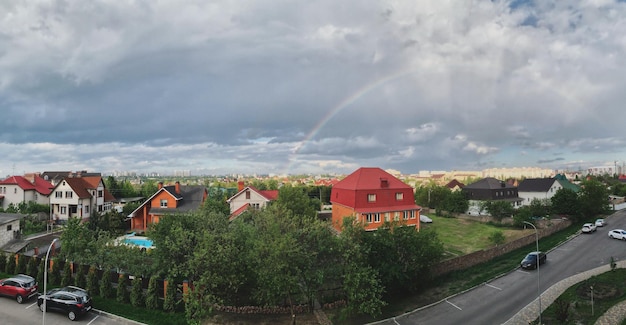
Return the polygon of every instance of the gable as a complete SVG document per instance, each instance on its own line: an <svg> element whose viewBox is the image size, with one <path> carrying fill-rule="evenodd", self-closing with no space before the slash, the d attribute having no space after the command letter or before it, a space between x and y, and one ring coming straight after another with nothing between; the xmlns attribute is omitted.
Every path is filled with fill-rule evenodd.
<svg viewBox="0 0 626 325"><path fill-rule="evenodd" d="M552 188L556 181L555 179L551 178L539 178L535 179L525 179L519 184L518 189L519 192L548 192Z"/></svg>

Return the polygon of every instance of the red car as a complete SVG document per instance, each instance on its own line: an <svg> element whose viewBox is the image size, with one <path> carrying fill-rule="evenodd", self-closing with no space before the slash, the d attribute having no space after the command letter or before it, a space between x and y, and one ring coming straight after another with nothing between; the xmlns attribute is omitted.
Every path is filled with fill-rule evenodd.
<svg viewBox="0 0 626 325"><path fill-rule="evenodd" d="M26 299L28 299L38 294L38 287L36 281L33 277L27 275L19 274L13 277L0 280L0 295L7 296L13 298L20 304Z"/></svg>

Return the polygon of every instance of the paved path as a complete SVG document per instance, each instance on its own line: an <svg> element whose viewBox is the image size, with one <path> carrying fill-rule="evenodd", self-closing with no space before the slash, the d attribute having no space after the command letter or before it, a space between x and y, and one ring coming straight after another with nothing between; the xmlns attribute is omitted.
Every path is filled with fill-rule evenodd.
<svg viewBox="0 0 626 325"><path fill-rule="evenodd" d="M593 276L610 271L610 265L605 265L576 275L560 281L546 290L540 295L542 311L546 309L567 289L572 286ZM523 308L515 315L504 324L512 325L522 324L526 325L537 319L538 315L539 303L536 299ZM595 325L613 325L620 324L626 317L626 301L614 306L610 309L596 321ZM617 261L617 268L626 268L626 261Z"/></svg>

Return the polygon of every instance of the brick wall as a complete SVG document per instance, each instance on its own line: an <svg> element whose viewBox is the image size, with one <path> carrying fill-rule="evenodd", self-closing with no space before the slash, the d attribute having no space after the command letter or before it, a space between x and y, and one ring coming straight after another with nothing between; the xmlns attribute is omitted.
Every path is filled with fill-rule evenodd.
<svg viewBox="0 0 626 325"><path fill-rule="evenodd" d="M445 274L457 270L465 269L478 264L485 262L502 255L535 242L536 235L534 233L527 236L505 244L499 245L495 247L475 252L465 255L445 260L433 266L432 270L432 274L436 276ZM546 227L538 229L539 238L542 238L568 227L572 221L556 219L558 220L549 220L552 224L546 224Z"/></svg>

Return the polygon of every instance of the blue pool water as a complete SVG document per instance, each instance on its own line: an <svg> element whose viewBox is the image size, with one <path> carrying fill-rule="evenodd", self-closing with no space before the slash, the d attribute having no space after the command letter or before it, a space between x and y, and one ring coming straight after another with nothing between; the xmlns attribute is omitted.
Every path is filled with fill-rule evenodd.
<svg viewBox="0 0 626 325"><path fill-rule="evenodd" d="M123 240L123 242L128 244L146 248L152 248L153 244L153 243L150 239L144 238L130 237L128 237Z"/></svg>

